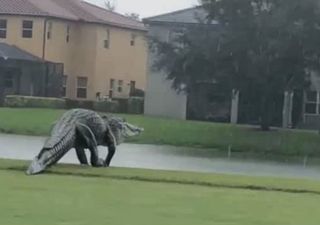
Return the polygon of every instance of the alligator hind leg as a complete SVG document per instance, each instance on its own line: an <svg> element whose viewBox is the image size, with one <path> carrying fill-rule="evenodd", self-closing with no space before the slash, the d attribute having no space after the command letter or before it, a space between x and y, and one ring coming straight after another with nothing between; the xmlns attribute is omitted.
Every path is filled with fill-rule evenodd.
<svg viewBox="0 0 320 225"><path fill-rule="evenodd" d="M77 157L79 161L82 165L87 165L89 164L86 156L84 148L78 147L76 147L76 151Z"/></svg>
<svg viewBox="0 0 320 225"><path fill-rule="evenodd" d="M97 142L95 137L93 133L89 127L84 124L80 123L78 123L76 127L80 139L81 137L87 148L88 147L89 148L91 155L91 165L94 167L102 167L104 166L104 162L103 160L99 158L97 146Z"/></svg>

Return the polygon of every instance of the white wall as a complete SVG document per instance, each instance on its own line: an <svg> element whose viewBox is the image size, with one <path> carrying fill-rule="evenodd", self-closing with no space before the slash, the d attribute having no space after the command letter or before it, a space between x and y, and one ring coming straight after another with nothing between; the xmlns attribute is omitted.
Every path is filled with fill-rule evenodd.
<svg viewBox="0 0 320 225"><path fill-rule="evenodd" d="M149 53L147 79L146 93L145 100L145 114L147 115L165 117L179 119L186 119L187 109L187 96L184 94L178 94L171 86L171 81L167 80L166 75L162 72L152 70L152 66L156 56L150 52ZM158 37L161 41L168 41L170 30L170 28L162 26L152 25L149 30L149 35Z"/></svg>

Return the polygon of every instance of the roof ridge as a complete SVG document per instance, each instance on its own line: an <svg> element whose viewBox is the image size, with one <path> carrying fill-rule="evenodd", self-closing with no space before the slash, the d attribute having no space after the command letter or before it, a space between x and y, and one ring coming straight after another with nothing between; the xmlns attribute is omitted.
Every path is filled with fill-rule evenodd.
<svg viewBox="0 0 320 225"><path fill-rule="evenodd" d="M29 4L30 4L35 8L45 15L49 15L49 13L43 10L30 1L28 0L27 0Z"/></svg>
<svg viewBox="0 0 320 225"><path fill-rule="evenodd" d="M135 20L120 13L113 11L107 9L102 7L86 1L82 0L80 1L82 2L89 5L105 11L111 13L122 17L132 21L135 22L142 23L141 21Z"/></svg>
<svg viewBox="0 0 320 225"><path fill-rule="evenodd" d="M0 0L0 15L25 15L39 17L48 17L59 18L68 20L77 21L88 23L92 23L103 24L117 27L122 28L143 31L147 31L147 30L142 21L138 21L128 17L116 12L111 12L111 11L90 3L86 2L82 0Z"/></svg>
<svg viewBox="0 0 320 225"><path fill-rule="evenodd" d="M39 5L37 5L37 4L39 0L25 0L27 1L31 4L35 6L35 7L39 9L43 12L45 16L54 17L60 18L62 16L58 14L54 12L55 11L51 9L51 11L49 10L44 9ZM71 10L68 10L62 7L57 1L53 0L47 0L46 2L51 4L56 7L60 9L62 9L69 13L72 16L70 17L79 18L72 12L69 11ZM63 17L65 19L69 19L71 18L66 18L69 16ZM44 0L40 0L43 1L44 3ZM67 0L69 1L71 0Z"/></svg>
<svg viewBox="0 0 320 225"><path fill-rule="evenodd" d="M165 16L178 14L179 13L187 11L196 9L200 8L204 8L202 6L198 5L199 6L195 6L182 9L171 12L169 12L165 13L150 17L145 18L142 20L150 20Z"/></svg>
<svg viewBox="0 0 320 225"><path fill-rule="evenodd" d="M81 4L84 1L80 0L63 0L61 3L61 0L49 0L54 2L58 5L66 10L70 13L74 15L80 19L78 20L82 20L83 19L82 16L84 15L88 15L93 18L91 18L91 19L98 20L100 19L95 15L89 12L85 9L84 8ZM77 14L76 10L80 10L80 14L83 14L81 15ZM67 5L64 5L65 2L64 1L68 2ZM90 20L90 18L88 19ZM66 6L68 7L65 7Z"/></svg>

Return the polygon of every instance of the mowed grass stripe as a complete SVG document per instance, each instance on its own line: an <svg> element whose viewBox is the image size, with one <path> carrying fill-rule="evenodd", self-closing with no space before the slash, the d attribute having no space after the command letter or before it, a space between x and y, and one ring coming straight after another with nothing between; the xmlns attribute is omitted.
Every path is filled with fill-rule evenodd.
<svg viewBox="0 0 320 225"><path fill-rule="evenodd" d="M210 174L194 173L167 171L144 170L136 169L128 169L116 168L98 169L87 167L72 165L59 165L49 170L44 174L39 176L49 175L70 176L89 178L109 179L135 181L156 183L175 184L198 186L217 188L240 189L257 191L280 192L298 194L311 194L320 195L320 181L286 179L275 178L237 176ZM0 170L16 171L24 173L27 167L27 162L22 161L0 160Z"/></svg>
<svg viewBox="0 0 320 225"><path fill-rule="evenodd" d="M46 224L67 225L86 225L90 224L101 225L107 224L118 225L161 225L165 224L184 225L229 225L233 224L242 225L268 225L272 224L281 225L318 225L320 217L318 208L320 196L316 195L304 194L299 195L290 193L251 191L245 190L203 187L199 186L131 181L95 178L89 178L72 176L48 175L29 177L20 172L4 170L0 172L0 224L11 225L41 225ZM120 170L124 173L132 170ZM134 171L138 174L143 171ZM110 172L115 173L114 168Z"/></svg>

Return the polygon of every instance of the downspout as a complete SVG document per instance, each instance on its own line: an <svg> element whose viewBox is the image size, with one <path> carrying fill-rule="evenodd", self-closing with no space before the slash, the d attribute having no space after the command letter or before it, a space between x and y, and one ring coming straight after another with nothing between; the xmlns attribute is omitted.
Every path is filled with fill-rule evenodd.
<svg viewBox="0 0 320 225"><path fill-rule="evenodd" d="M46 38L47 26L48 18L45 18L44 23L43 39L43 43L42 56L42 60L45 60L46 50Z"/></svg>

